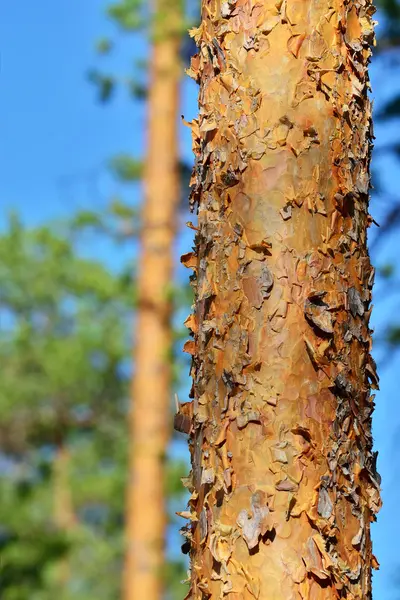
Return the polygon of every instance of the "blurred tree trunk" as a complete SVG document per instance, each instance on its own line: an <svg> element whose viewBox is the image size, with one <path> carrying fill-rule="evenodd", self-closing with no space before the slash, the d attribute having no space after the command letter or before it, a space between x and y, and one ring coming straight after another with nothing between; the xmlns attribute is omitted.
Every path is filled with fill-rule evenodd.
<svg viewBox="0 0 400 600"><path fill-rule="evenodd" d="M55 522L60 529L67 530L74 526L76 522L76 518L73 507L71 490L70 485L70 475L69 471L70 463L70 455L68 450L65 445L61 445L57 448L53 466L54 472L54 518Z"/></svg>
<svg viewBox="0 0 400 600"><path fill-rule="evenodd" d="M154 9L153 43L150 70L148 109L148 151L145 176L145 196L142 225L140 267L138 283L139 297L136 326L136 347L132 393L130 466L127 505L127 547L125 567L124 600L160 600L163 592L164 540L167 519L164 498L164 465L170 427L171 357L172 336L171 331L171 302L170 293L173 276L173 248L179 199L178 149L177 121L179 108L179 82L180 78L181 2L170 0L156 0Z"/></svg>
<svg viewBox="0 0 400 600"><path fill-rule="evenodd" d="M372 447L371 422L374 401L369 389L378 385L370 348L369 316L373 273L367 250L371 111L367 68L373 36L370 1L307 3L202 0L202 26L192 32L201 50L192 60L191 75L200 82L200 118L192 124L197 163L193 175L192 202L198 205L198 229L195 252L181 257L185 265L196 268L196 309L188 323L195 337L185 348L193 355L194 401L190 443L193 467L188 517L191 522L186 533L191 545L191 600L288 600L371 599L371 567L376 566L371 547L370 526L380 505L379 484Z"/></svg>
<svg viewBox="0 0 400 600"><path fill-rule="evenodd" d="M70 455L68 450L64 444L60 443L57 448L53 464L54 513L54 522L56 526L62 533L67 534L76 524L76 517L73 506L71 489L70 484ZM57 584L65 587L70 577L70 570L68 556L57 563L57 575L56 573Z"/></svg>

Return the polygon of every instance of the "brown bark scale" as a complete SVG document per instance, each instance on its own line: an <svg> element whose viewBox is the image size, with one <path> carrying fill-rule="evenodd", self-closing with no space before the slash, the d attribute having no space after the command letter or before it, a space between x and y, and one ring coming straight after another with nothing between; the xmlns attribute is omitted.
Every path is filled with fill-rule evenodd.
<svg viewBox="0 0 400 600"><path fill-rule="evenodd" d="M371 568L378 566L371 549L370 526L380 505L379 483L372 446L371 419L374 398L369 391L378 385L371 349L369 322L373 274L366 243L370 178L371 112L367 67L373 40L372 7L369 0L336 0L301 2L297 0L202 0L202 25L192 32L200 51L192 60L190 74L200 83L199 118L192 123L195 166L192 182L192 203L198 206L198 227L194 252L181 257L185 265L194 269L195 313L186 321L194 336L185 349L193 355L193 413L190 438L193 471L185 483L192 493L186 517L191 521L184 532L190 544L191 582L188 600L328 600L340 598L363 600L371 598Z"/></svg>

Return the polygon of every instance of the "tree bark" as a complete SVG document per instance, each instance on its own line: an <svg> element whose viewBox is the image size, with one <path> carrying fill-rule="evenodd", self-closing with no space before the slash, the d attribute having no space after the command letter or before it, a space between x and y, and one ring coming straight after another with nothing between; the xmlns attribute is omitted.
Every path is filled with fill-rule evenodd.
<svg viewBox="0 0 400 600"><path fill-rule="evenodd" d="M192 126L196 162L192 182L192 204L198 204L198 229L194 253L183 256L184 264L195 269L196 310L187 323L195 338L185 347L193 356L194 397L190 441L193 471L186 485L193 491L186 516L191 521L186 532L191 549L191 587L187 598L193 600L318 600L371 598L371 568L378 566L371 549L370 525L380 505L379 483L372 446L371 425L373 398L369 389L378 385L371 349L369 322L373 273L367 249L371 121L367 67L374 33L370 0L311 2L243 0L202 0L202 25L192 32L201 50L192 60L191 75L200 82L199 117Z"/></svg>
<svg viewBox="0 0 400 600"><path fill-rule="evenodd" d="M126 528L127 546L125 564L124 600L160 600L163 592L164 541L166 522L164 495L164 463L170 428L171 349L172 339L170 320L171 314L170 288L173 276L173 248L179 193L177 122L179 105L181 17L180 1L156 0L154 10L153 43L150 70L148 109L148 152L145 177L145 200L143 209L140 264L138 280L139 298L136 325L136 349L132 390L132 402L130 432L130 465L127 498Z"/></svg>

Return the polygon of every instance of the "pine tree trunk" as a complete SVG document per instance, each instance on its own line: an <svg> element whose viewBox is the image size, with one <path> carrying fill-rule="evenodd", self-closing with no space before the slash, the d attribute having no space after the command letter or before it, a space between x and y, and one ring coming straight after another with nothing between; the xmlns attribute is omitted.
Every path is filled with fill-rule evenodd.
<svg viewBox="0 0 400 600"><path fill-rule="evenodd" d="M196 253L183 256L183 263L196 269L196 314L187 321L195 336L186 348L193 354L194 402L190 442L193 470L187 485L192 489L187 535L191 545L191 600L327 600L339 598L363 600L371 598L371 568L377 565L371 549L370 525L380 505L379 483L372 451L371 422L374 401L369 389L378 385L372 357L369 321L373 272L366 247L366 232L371 220L368 211L371 107L367 95L369 85L367 69L373 35L370 0L319 2L261 2L257 0L202 0L202 26L192 32L201 50L192 61L191 75L200 82L200 118L192 124L196 161L191 200L199 205Z"/></svg>
<svg viewBox="0 0 400 600"><path fill-rule="evenodd" d="M70 464L70 455L68 450L64 444L60 443L57 448L53 466L54 513L54 524L63 534L67 535L76 525L76 517L73 506L70 482L70 476L69 472ZM68 557L61 559L56 567L56 577L57 585L65 588L71 575Z"/></svg>
<svg viewBox="0 0 400 600"><path fill-rule="evenodd" d="M164 541L166 522L164 495L164 462L170 427L171 349L172 340L170 319L171 315L170 288L173 276L173 248L179 193L177 118L179 109L180 48L181 28L180 2L169 0L157 0L155 4L153 49L151 58L148 109L148 152L145 177L145 199L143 211L139 281L139 299L135 335L136 339L130 432L130 466L127 503L126 527L127 547L125 565L124 600L161 600L163 590L162 573L164 565Z"/></svg>

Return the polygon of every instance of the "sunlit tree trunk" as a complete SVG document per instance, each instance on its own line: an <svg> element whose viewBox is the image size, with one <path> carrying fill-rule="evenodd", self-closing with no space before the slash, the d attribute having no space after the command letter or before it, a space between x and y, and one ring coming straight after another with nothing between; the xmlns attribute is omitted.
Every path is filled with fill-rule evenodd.
<svg viewBox="0 0 400 600"><path fill-rule="evenodd" d="M54 523L58 530L67 536L76 525L76 517L73 505L70 477L70 462L71 457L67 448L62 442L57 447L53 463L53 481L54 503ZM56 567L56 580L58 585L65 586L68 582L71 575L68 556L60 560Z"/></svg>
<svg viewBox="0 0 400 600"><path fill-rule="evenodd" d="M371 436L372 388L378 384L371 352L369 321L373 272L366 247L371 139L367 68L373 36L370 0L311 2L243 0L202 0L202 26L192 32L201 49L192 62L191 75L200 82L199 119L192 124L197 166L194 171L192 201L198 204L198 228L195 253L183 256L183 263L196 270L196 313L188 321L195 337L185 348L193 354L194 400L190 441L193 471L187 485L192 490L187 534L191 547L191 600L327 600L339 598L364 600L371 597L371 567L377 566L371 547L370 526L381 503Z"/></svg>
<svg viewBox="0 0 400 600"><path fill-rule="evenodd" d="M164 463L170 428L171 346L171 310L170 293L173 274L173 248L179 193L177 120L179 108L180 61L179 57L181 18L180 3L172 0L155 0L148 106L148 151L145 176L145 197L142 220L140 267L138 282L139 298L135 331L136 340L130 433L130 468L129 472L126 525L127 548L125 565L124 600L161 600L164 557L164 541L166 522L164 494Z"/></svg>

